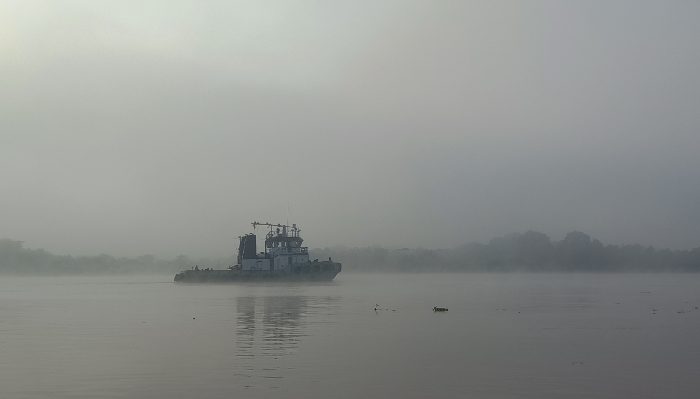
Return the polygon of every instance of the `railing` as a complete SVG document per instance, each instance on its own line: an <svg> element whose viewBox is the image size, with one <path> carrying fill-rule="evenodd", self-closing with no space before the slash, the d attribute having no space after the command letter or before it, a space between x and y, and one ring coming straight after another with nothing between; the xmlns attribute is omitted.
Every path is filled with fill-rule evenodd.
<svg viewBox="0 0 700 399"><path fill-rule="evenodd" d="M308 247L276 247L272 248L267 248L267 252L273 254L308 254Z"/></svg>

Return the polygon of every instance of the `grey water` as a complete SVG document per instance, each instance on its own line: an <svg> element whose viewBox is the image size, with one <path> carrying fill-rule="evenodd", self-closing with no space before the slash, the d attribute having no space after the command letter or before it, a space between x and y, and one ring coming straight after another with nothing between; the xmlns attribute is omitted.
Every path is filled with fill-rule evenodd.
<svg viewBox="0 0 700 399"><path fill-rule="evenodd" d="M173 284L170 276L52 277L4 277L0 279L0 398L331 398L696 398L700 384L700 274L341 274L334 282L311 284L290 283L211 285ZM432 306L447 306L449 312L432 313Z"/></svg>

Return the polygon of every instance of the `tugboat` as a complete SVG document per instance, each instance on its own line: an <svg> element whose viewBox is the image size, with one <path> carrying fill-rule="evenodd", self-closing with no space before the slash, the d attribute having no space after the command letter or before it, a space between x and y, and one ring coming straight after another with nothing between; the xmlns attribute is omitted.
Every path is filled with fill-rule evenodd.
<svg viewBox="0 0 700 399"><path fill-rule="evenodd" d="M239 237L237 264L223 270L196 267L175 274L174 282L193 282L197 283L214 282L228 282L269 280L292 281L332 281L342 268L341 264L330 259L326 261L310 260L307 247L302 246L303 240L300 236L300 230L296 224L289 225L254 222L252 224L254 232ZM257 237L255 233L256 226L267 226L269 230L265 237L264 252L257 253Z"/></svg>

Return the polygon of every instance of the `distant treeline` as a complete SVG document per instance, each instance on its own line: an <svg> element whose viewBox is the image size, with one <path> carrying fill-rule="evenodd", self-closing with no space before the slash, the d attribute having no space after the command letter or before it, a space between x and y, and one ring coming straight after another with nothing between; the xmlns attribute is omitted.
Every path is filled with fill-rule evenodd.
<svg viewBox="0 0 700 399"><path fill-rule="evenodd" d="M515 233L493 239L486 244L478 243L470 243L456 248L435 250L427 249L405 249L391 250L379 247L359 248L348 248L338 247L312 251L314 256L323 259L330 257L342 262L346 269L361 271L399 271L422 272L447 271L455 272L466 271L656 271L700 271L700 247L690 250L655 249L649 246L633 245L606 245L582 232L569 232L562 241L553 241L543 233L529 231L525 233Z"/></svg>
<svg viewBox="0 0 700 399"><path fill-rule="evenodd" d="M310 250L312 257L320 259L332 258L342 263L345 271L461 272L466 271L632 271L677 272L700 271L700 247L690 250L655 249L649 246L633 245L605 245L582 232L570 232L560 241L553 241L543 233L530 231L494 238L486 244L472 243L450 249L389 249L378 247L353 248L337 247ZM184 255L171 259L159 259L149 254L135 258L115 257L109 255L83 256L54 255L42 249L26 249L21 241L2 239L0 243L0 272L18 274L139 273L172 273L196 266L223 269L234 263L234 257L222 259L192 259Z"/></svg>
<svg viewBox="0 0 700 399"><path fill-rule="evenodd" d="M217 268L226 268L234 262L232 257L228 259L192 259L184 255L180 255L173 259L160 259L152 255L145 255L133 258L119 257L104 254L93 256L83 256L55 255L43 249L29 249L24 247L23 242L6 239L0 239L0 273L25 274L81 274L86 273L95 274L144 273L172 273L198 265Z"/></svg>

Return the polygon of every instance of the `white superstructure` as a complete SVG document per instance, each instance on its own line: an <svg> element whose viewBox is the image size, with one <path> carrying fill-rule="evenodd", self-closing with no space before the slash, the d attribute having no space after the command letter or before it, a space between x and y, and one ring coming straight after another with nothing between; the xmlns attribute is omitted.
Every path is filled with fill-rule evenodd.
<svg viewBox="0 0 700 399"><path fill-rule="evenodd" d="M299 236L300 230L295 224L287 225L252 222L254 230L257 226L268 226L270 229L265 238L264 252L256 253L256 234L249 234L241 237L240 242L238 260L241 270L248 271L293 272L295 268L309 263L308 247L302 247L303 239Z"/></svg>

